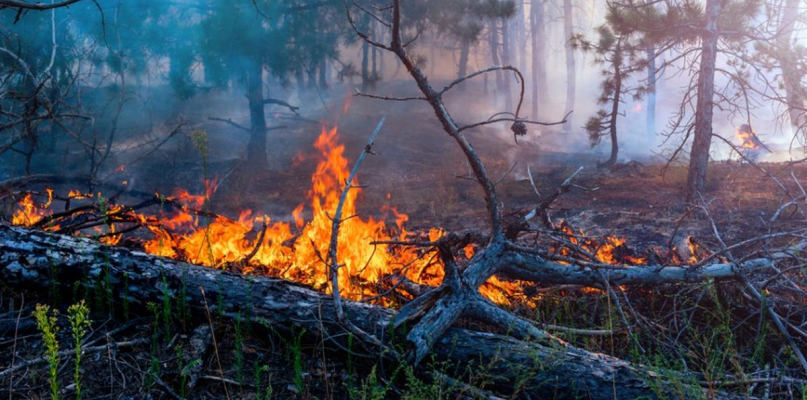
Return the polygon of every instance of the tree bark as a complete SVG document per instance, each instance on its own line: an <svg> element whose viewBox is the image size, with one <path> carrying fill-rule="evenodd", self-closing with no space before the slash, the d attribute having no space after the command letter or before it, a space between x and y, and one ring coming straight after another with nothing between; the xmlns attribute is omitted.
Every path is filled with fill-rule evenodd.
<svg viewBox="0 0 807 400"><path fill-rule="evenodd" d="M603 166L608 167L615 165L617 161L619 149L617 133L617 126L619 114L619 106L621 101L622 91L622 80L623 80L621 67L622 57L622 51L621 42L617 41L612 61L614 70L614 91L612 101L612 108L610 114L609 131L611 143L611 151L609 159Z"/></svg>
<svg viewBox="0 0 807 400"><path fill-rule="evenodd" d="M319 79L319 85L320 89L324 91L328 89L327 76L327 70L328 66L327 59L324 55L320 60L318 65Z"/></svg>
<svg viewBox="0 0 807 400"><path fill-rule="evenodd" d="M539 120L542 116L539 109L539 104L547 102L548 98L547 76L546 65L546 46L545 13L543 0L532 0L531 5L531 25L532 63L533 87L532 94L532 113L531 118Z"/></svg>
<svg viewBox="0 0 807 400"><path fill-rule="evenodd" d="M691 149L686 191L686 199L691 202L696 199L697 194L704 191L711 141L712 129L715 67L718 37L717 24L722 5L722 0L707 0L705 11L705 29L702 39L702 47L697 90L697 103L695 117L694 137Z"/></svg>
<svg viewBox="0 0 807 400"><path fill-rule="evenodd" d="M460 45L460 55L458 69L458 79L468 74L467 68L469 59L470 46L470 42L467 38L462 38ZM465 92L467 85L461 85L456 90Z"/></svg>
<svg viewBox="0 0 807 400"><path fill-rule="evenodd" d="M503 65L511 65L512 61L512 25L508 20L503 18L502 21L502 53ZM507 75L503 74L505 109L509 111L513 109L512 101L510 79Z"/></svg>
<svg viewBox="0 0 807 400"><path fill-rule="evenodd" d="M646 115L647 133L648 137L651 138L656 135L656 83L657 79L656 74L657 74L656 67L656 52L655 48L651 47L647 50L648 63L647 76L648 94Z"/></svg>
<svg viewBox="0 0 807 400"><path fill-rule="evenodd" d="M565 58L566 56L566 115L575 108L576 94L576 64L574 54L574 49L572 45L573 25L573 9L571 0L563 0L564 20ZM568 132L572 130L573 120L573 115L569 115L568 120L564 125L564 129Z"/></svg>
<svg viewBox="0 0 807 400"><path fill-rule="evenodd" d="M499 54L499 44L498 19L494 18L490 20L489 30L490 28L489 37L489 45L491 53L491 60L494 65L501 65L501 62ZM496 77L496 89L500 94L503 89L503 75L501 71L496 71L495 75Z"/></svg>
<svg viewBox="0 0 807 400"><path fill-rule="evenodd" d="M247 150L247 164L252 168L264 169L268 168L267 157L267 148L265 106L263 100L263 82L262 78L263 66L259 60L249 60L247 79L247 95L249 106L251 127L250 125L250 138Z"/></svg>
<svg viewBox="0 0 807 400"><path fill-rule="evenodd" d="M149 302L162 303L165 293L174 298L184 293L191 318L206 322L206 303L210 311L233 323L240 314L280 331L305 329L312 337L346 341L348 336L337 318L332 297L291 282L275 278L243 275L184 263L118 247L110 247L85 238L57 235L15 227L0 226L0 281L6 287L45 294L57 287L69 292L77 284L93 291L108 284L117 307L126 301L131 310L144 310ZM456 369L461 373L486 373L491 383L482 389L508 394L518 391L520 397L543 398L547 392L559 399L587 398L592 399L635 398L657 398L661 392L673 397L683 388L666 382L663 371L651 371L606 355L591 353L571 346L556 343L552 346L521 341L501 335L450 327L433 348L434 358L469 367ZM389 324L397 312L393 310L349 301L344 303L344 308L352 323L366 332L389 338ZM674 372L668 372L680 380L683 376ZM718 398L732 398L719 392Z"/></svg>
<svg viewBox="0 0 807 400"><path fill-rule="evenodd" d="M526 67L527 65L527 52L520 50L524 48L526 41L525 9L525 5L523 1L518 1L516 4L517 10L514 19L515 40L514 53L517 58L516 62L519 70L523 75L527 73Z"/></svg>
<svg viewBox="0 0 807 400"><path fill-rule="evenodd" d="M361 73L362 82L361 91L366 92L370 85L369 61L370 53L370 46L367 42L363 42L362 47Z"/></svg>
<svg viewBox="0 0 807 400"><path fill-rule="evenodd" d="M805 90L801 83L801 79L807 72L801 72L798 68L799 61L793 51L792 44L795 39L794 35L796 23L800 14L799 6L804 0L786 0L782 12L782 18L778 35L777 57L782 71L782 75L791 125L795 132L807 123L804 110L805 102Z"/></svg>

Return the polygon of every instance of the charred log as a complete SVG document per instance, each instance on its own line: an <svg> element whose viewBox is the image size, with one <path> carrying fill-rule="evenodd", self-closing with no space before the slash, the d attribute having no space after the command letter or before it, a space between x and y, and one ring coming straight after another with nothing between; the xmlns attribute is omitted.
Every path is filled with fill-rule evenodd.
<svg viewBox="0 0 807 400"><path fill-rule="evenodd" d="M160 303L165 292L176 298L185 286L186 303L192 318L205 320L205 304L224 319L234 322L239 312L246 313L255 321L281 331L302 328L314 335L335 340L346 338L344 326L339 323L332 297L287 281L268 277L249 277L229 272L196 266L118 247L109 247L87 239L0 226L0 281L4 287L43 293L52 290L52 282L58 282L61 287L108 285L118 305L125 300L133 310L152 302ZM596 399L658 397L664 392L671 394L681 390L665 383L664 375L605 355L591 353L555 340L551 345L523 341L493 333L482 333L451 327L436 339L432 349L435 358L467 366L459 375L471 375L484 369L493 382L482 389L510 393L517 391L535 398L551 392L555 398L589 398ZM365 331L384 338L396 311L346 300L343 306L352 323ZM466 309L469 317L500 309L484 302L472 301ZM452 302L458 299L449 295L444 301Z"/></svg>

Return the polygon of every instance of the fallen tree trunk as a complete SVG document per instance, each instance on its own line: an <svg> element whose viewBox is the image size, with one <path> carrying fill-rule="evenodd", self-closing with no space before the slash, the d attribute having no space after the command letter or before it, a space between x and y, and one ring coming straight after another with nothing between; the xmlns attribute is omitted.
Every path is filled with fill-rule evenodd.
<svg viewBox="0 0 807 400"><path fill-rule="evenodd" d="M204 320L206 304L211 312L233 321L239 313L277 330L300 329L325 338L345 338L345 330L338 320L331 297L288 281L267 277L251 277L162 258L122 248L105 246L89 239L51 234L14 227L0 226L0 284L7 288L46 293L54 287L72 288L77 282L90 288L108 284L118 305L125 301L134 309L150 302L160 304L166 293L175 299L184 291L190 314ZM702 393L700 387L684 387L667 383L665 376L606 355L596 354L561 344L547 346L539 343L519 341L502 335L449 328L432 349L435 359L451 361L460 377L484 374L489 384L482 389L498 392L526 394L531 397L610 399L617 398L657 398L662 391L666 397L688 397L687 391ZM349 301L342 304L348 317L358 328L382 338L391 336L387 330L396 312L390 309Z"/></svg>

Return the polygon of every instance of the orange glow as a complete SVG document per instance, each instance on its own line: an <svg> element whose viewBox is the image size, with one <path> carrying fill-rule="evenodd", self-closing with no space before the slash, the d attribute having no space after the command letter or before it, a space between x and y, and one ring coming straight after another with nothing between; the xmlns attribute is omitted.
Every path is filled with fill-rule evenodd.
<svg viewBox="0 0 807 400"><path fill-rule="evenodd" d="M42 205L37 205L32 198L30 193L25 195L17 204L17 210L13 213L12 220L12 224L16 225L29 226L35 225L47 216L52 215L52 211L48 209L52 203L53 199L53 189L48 189L46 190L48 197L46 203Z"/></svg>
<svg viewBox="0 0 807 400"><path fill-rule="evenodd" d="M291 213L292 222L275 221L246 209L234 220L206 212L210 198L218 188L216 180L205 180L203 196L192 194L184 189L176 189L169 198L156 194L157 198L171 204L150 215L140 214L116 204L108 204L105 210L116 215L102 226L90 228L92 235L100 235L100 241L109 245L120 244L124 230L136 223L146 228L150 236L145 238L127 237L127 241L140 241L144 250L151 254L218 268L231 268L247 273L275 276L301 283L325 292L330 292L328 261L333 216L349 172L349 161L344 157L345 146L340 143L336 128L323 129L313 145L316 154L306 157L317 161L306 203L298 205ZM445 275L439 258L433 250L425 251L409 246L372 244L373 241L403 241L419 236L433 242L446 235L442 228L432 228L425 232L408 232L405 227L410 217L388 203L382 207L383 219L357 217L356 201L362 189L353 187L348 193L343 208L337 248L340 293L345 298L357 300L375 296L389 289L394 282L393 276L402 276L419 285L438 286ZM598 240L573 229L568 223L561 223L561 229L567 234L566 241L593 255L601 263L640 265L646 261L644 257L635 256L625 243L625 239L610 236ZM538 296L524 294L529 284L492 277L479 288L480 292L496 304L505 305L518 301L533 306ZM30 193L19 200L12 220L15 225L31 226L52 214L53 191L49 190L46 204L36 204ZM459 256L471 259L480 249L470 244L458 251ZM76 200L102 198L102 196L70 191L68 198ZM560 255L571 255L570 245L555 249ZM378 300L382 304L389 305L388 300ZM385 223L394 220L394 226Z"/></svg>
<svg viewBox="0 0 807 400"><path fill-rule="evenodd" d="M749 128L749 131L741 129L735 129L735 136L741 141L740 147L744 149L751 150L760 150L761 146L757 142L752 129Z"/></svg>
<svg viewBox="0 0 807 400"><path fill-rule="evenodd" d="M561 221L560 228L563 233L567 235L566 240L574 246L588 254L593 255L594 261L607 264L622 265L640 265L647 262L646 257L634 255L632 250L626 245L626 239L614 236L606 236L600 239L589 236L581 230L575 231L567 221ZM573 250L563 245L558 251L560 255L567 256L573 254Z"/></svg>

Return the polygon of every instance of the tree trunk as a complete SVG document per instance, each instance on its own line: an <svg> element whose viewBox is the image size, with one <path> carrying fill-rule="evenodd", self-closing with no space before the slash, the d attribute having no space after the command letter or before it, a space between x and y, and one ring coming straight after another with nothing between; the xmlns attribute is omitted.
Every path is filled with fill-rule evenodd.
<svg viewBox="0 0 807 400"><path fill-rule="evenodd" d="M612 108L610 113L609 128L609 132L611 143L611 151L609 159L605 163L600 166L604 167L609 167L615 165L617 161L619 148L617 134L617 125L619 113L619 105L621 100L622 90L622 74L621 67L622 55L621 42L617 41L612 61L613 69L614 91L612 101Z"/></svg>
<svg viewBox="0 0 807 400"><path fill-rule="evenodd" d="M522 74L526 74L527 56L527 52L523 50L525 46L526 40L525 11L525 5L523 1L516 2L517 11L514 18L515 38L514 54L518 57L516 62L519 70Z"/></svg>
<svg viewBox="0 0 807 400"><path fill-rule="evenodd" d="M307 79L307 87L309 90L314 89L314 90L318 88L317 83L316 75L317 67L319 64L318 60L313 59L308 62L308 70L306 71Z"/></svg>
<svg viewBox="0 0 807 400"><path fill-rule="evenodd" d="M576 97L576 65L574 53L574 49L572 46L573 24L573 9L571 0L563 0L564 20L564 33L565 45L566 67L566 108L565 110L567 114L574 110ZM567 122L564 125L564 129L568 132L572 131L573 121L573 115L570 115Z"/></svg>
<svg viewBox="0 0 807 400"><path fill-rule="evenodd" d="M543 0L532 0L531 5L531 28L532 60L533 89L532 104L532 114L530 117L534 119L540 119L542 115L539 109L540 103L546 103L548 99L548 94L546 64L546 46L545 13Z"/></svg>
<svg viewBox="0 0 807 400"><path fill-rule="evenodd" d="M657 79L656 62L656 52L655 48L651 47L647 51L648 63L647 76L648 94L646 114L647 134L651 140L656 133L656 83Z"/></svg>
<svg viewBox="0 0 807 400"><path fill-rule="evenodd" d="M298 96L302 99L306 89L305 82L305 74L304 69L301 64L294 72L295 79L297 88Z"/></svg>
<svg viewBox="0 0 807 400"><path fill-rule="evenodd" d="M502 48L503 64L508 66L512 65L512 24L506 19L502 19ZM505 109L509 111L513 109L511 93L511 87L509 74L503 74Z"/></svg>
<svg viewBox="0 0 807 400"><path fill-rule="evenodd" d="M373 79L377 79L378 75L378 69L377 60L378 54L380 51L377 47L373 46L372 49L372 67L371 71L372 71L371 75ZM373 36L374 40L377 37L378 29L377 29L374 24Z"/></svg>
<svg viewBox="0 0 807 400"><path fill-rule="evenodd" d="M705 12L705 31L702 37L702 47L697 90L697 103L695 117L694 137L691 149L686 191L687 200L691 202L696 199L697 194L704 190L711 141L712 129L714 85L715 68L718 38L717 23L720 13L722 0L707 0Z"/></svg>
<svg viewBox="0 0 807 400"><path fill-rule="evenodd" d="M803 0L786 0L782 12L782 18L778 35L778 49L777 53L782 75L791 125L796 131L807 123L804 110L805 102L805 90L801 84L801 79L807 72L799 71L798 66L799 61L792 47L796 25L800 12L799 7Z"/></svg>
<svg viewBox="0 0 807 400"><path fill-rule="evenodd" d="M247 85L247 96L249 104L250 118L251 125L250 130L250 138L247 150L247 164L252 168L264 169L268 168L267 157L267 148L265 106L263 102L263 84L262 77L263 65L258 61L252 59L248 68Z"/></svg>
<svg viewBox="0 0 807 400"><path fill-rule="evenodd" d="M105 290L112 296L113 307L127 307L131 310L145 312L148 302L162 304L166 292L173 299L184 294L191 320L206 321L206 307L230 323L243 316L282 332L305 330L313 338L327 337L347 349L348 334L338 320L332 297L281 279L256 276L248 277L235 273L183 263L117 247L109 247L85 238L57 235L14 227L0 226L0 279L6 287L46 294L82 286L90 292ZM483 389L509 394L518 389L518 397L544 398L548 392L558 399L657 398L661 392L675 398L679 390L700 390L667 383L662 371L651 371L606 355L590 353L572 346L551 346L520 341L502 335L451 328L438 341L434 349L435 358L468 368L457 368L460 374L484 372L491 380ZM384 338L396 311L366 304L347 301L343 303L351 322L364 331ZM679 382L686 381L681 374L670 372ZM719 392L717 398L731 398Z"/></svg>
<svg viewBox="0 0 807 400"><path fill-rule="evenodd" d="M370 86L369 65L370 48L368 43L365 41L363 41L362 48L361 73L362 83L361 87L363 92L366 92Z"/></svg>
<svg viewBox="0 0 807 400"><path fill-rule="evenodd" d="M324 91L328 89L327 76L327 57L323 56L319 62L318 68L319 76L319 85L320 89Z"/></svg>
<svg viewBox="0 0 807 400"><path fill-rule="evenodd" d="M499 55L499 46L498 19L491 19L490 24L489 41L489 45L491 53L491 60L493 64L498 66L502 64ZM502 71L496 71L495 75L496 77L496 88L499 93L501 93L503 89L503 76Z"/></svg>
<svg viewBox="0 0 807 400"><path fill-rule="evenodd" d="M470 42L467 38L462 38L460 45L460 55L458 69L458 73L457 77L459 78L467 75L467 69L469 57L470 47ZM465 91L466 85L461 85L456 89L460 91Z"/></svg>

